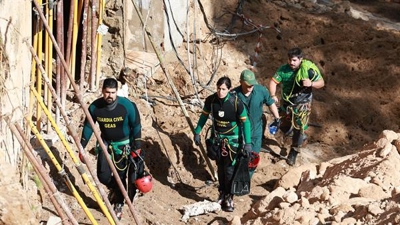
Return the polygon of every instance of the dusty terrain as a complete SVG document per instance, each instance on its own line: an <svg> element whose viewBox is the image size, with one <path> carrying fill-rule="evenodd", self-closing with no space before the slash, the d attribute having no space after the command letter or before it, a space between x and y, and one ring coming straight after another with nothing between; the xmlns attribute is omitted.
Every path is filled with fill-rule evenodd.
<svg viewBox="0 0 400 225"><path fill-rule="evenodd" d="M234 224L353 224L358 220L362 224L395 224L400 221L390 213L397 212L396 203L400 177L398 173L399 157L395 147L388 145L398 138L398 134L382 135L383 130L399 131L400 125L398 92L400 68L398 60L400 33L394 27L400 23L400 3L390 2L358 1L329 3L328 7L310 3L295 4L281 1L246 1L243 6L243 14L257 24L277 27L280 31L279 35L275 29L263 29L261 40L261 50L257 57L256 73L259 83L266 85L278 66L286 62L287 49L297 46L302 48L308 58L317 63L326 81L326 87L316 91L310 120L309 143L299 157L295 168L290 167L277 154L285 155L285 139L279 132L275 137L266 133L264 148L271 148L273 153L261 153L262 161L253 177L251 195L235 197L235 210L232 214L221 211L192 217L186 222L181 221L183 206L205 200L214 201L217 197L217 183L209 183L211 176L199 149L193 144L191 130L161 69L144 85L138 81L136 90L131 89L131 99L137 103L141 114L147 168L154 178L154 187L152 191L134 200L134 205L142 224L227 224L234 219ZM215 41L203 33L196 38L204 40L198 47L196 78L201 85L210 82L209 88L197 87L201 101L214 91L215 80L224 75L229 76L237 86L240 72L246 68L250 68L251 58L254 59L259 33L237 37L236 39ZM196 99L190 77L174 55L168 54L166 67L181 95L189 114L189 120L195 125L202 108L193 103ZM222 14L226 11L236 12L237 1L230 0L211 4L203 3L210 22L217 29L224 30L231 22L231 14ZM106 219L93 201L89 191L78 176L70 159L66 157L65 164L69 169L75 182L99 224L108 224ZM90 224L84 213L64 186L65 197L80 224ZM48 199L44 195L42 210L34 210L40 221L45 221L55 212ZM84 117L76 103L71 102L70 114L76 127L80 126ZM252 30L252 26L237 19L232 32L240 33ZM355 9L376 16L368 21L353 18ZM121 224L136 224L126 206ZM48 167L57 184L62 187L62 182L52 165ZM183 45L178 51L183 61L187 63L187 51ZM362 182L369 182L368 178L374 180L374 189L362 188ZM356 197L365 198L355 203L347 199ZM198 15L198 22L206 30L202 17ZM272 196L279 196L282 200L272 203ZM373 201L368 191L378 193ZM211 76L211 69L218 69L215 77ZM388 166L376 167L383 170L372 170L381 163ZM311 171L307 176L301 173L307 170ZM147 95L150 99L151 105L145 101ZM372 201L375 208L367 208ZM306 213L313 218L304 219ZM92 136L91 147L96 142ZM63 149L58 145L59 150L63 156ZM374 192L376 185L382 188ZM350 222L344 218L355 218ZM385 221L382 215L389 215ZM91 163L96 163L93 155ZM355 190L345 190L351 186ZM387 183L389 173L391 182ZM345 187L338 190L333 187ZM303 207L311 210L302 211ZM295 211L304 213L299 215Z"/></svg>

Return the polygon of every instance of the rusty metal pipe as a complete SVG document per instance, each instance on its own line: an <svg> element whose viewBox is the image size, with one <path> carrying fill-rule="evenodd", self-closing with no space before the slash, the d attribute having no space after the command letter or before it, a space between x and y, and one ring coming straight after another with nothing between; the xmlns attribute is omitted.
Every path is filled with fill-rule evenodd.
<svg viewBox="0 0 400 225"><path fill-rule="evenodd" d="M67 63L67 64L71 69L71 58L72 40L72 34L74 19L74 10L75 0L71 0L73 1L70 1L70 7L68 24L67 39L67 43L65 47L66 52L65 55L65 59ZM74 71L70 70L71 73L74 73Z"/></svg>
<svg viewBox="0 0 400 225"><path fill-rule="evenodd" d="M47 184L51 191L54 197L57 201L66 214L72 224L77 225L78 225L78 223L75 218L71 212L70 208L68 207L61 197L61 196L56 187L49 176L45 171L45 169L37 160L32 153L34 150L32 146L28 140L21 135L21 133L23 133L22 129L17 123L16 125L12 124L8 119L7 123L10 129L14 135L18 140L20 142L21 146L25 146L25 148L22 148L24 152L35 169L40 174L39 178L43 178L42 182L47 183ZM29 147L29 150L25 149Z"/></svg>
<svg viewBox="0 0 400 225"><path fill-rule="evenodd" d="M49 197L64 225L65 224L71 224L67 217L66 216L60 204L57 200L53 195L50 187L43 177L39 171L39 168L33 166L33 168L38 176L48 197ZM19 141L21 145L22 149L28 148L25 143L26 142L27 142L26 138L21 138L26 136L25 135L26 131L24 134L22 131L18 130L19 133L21 137L20 138L19 140L17 136L16 136ZM21 140L24 139L24 143L21 143ZM30 159L27 155L26 157L29 161ZM32 150L26 150L32 152L34 151ZM38 160L35 158L34 156L34 160ZM35 90L33 87L31 88L34 90Z"/></svg>
<svg viewBox="0 0 400 225"><path fill-rule="evenodd" d="M66 70L68 76L74 89L77 98L87 118L90 125L93 129L94 134L111 169L114 175L118 173L113 163L108 155L107 149L102 139L99 131L89 113L87 104L83 102L81 92L78 87L75 83L73 78L71 74ZM59 56L64 67L64 68L68 68L68 67L64 59L60 49L57 43L48 26L47 21L42 12L36 0L32 0L35 5L38 9L39 14L44 22L45 29L48 31L54 46L54 48ZM135 220L136 224L140 225L139 219L135 212L135 208L130 200L128 195L119 176L114 176L115 179L123 195ZM76 140L74 139L84 159L86 159L86 153L80 143L80 140ZM88 167L89 169L89 164L86 164Z"/></svg>
<svg viewBox="0 0 400 225"><path fill-rule="evenodd" d="M88 18L88 14L89 0L85 0L84 3L83 17L82 24L83 28L82 29L83 33L82 36L82 48L81 59L80 78L80 90L83 91L85 79L86 58L87 54L87 38Z"/></svg>
<svg viewBox="0 0 400 225"><path fill-rule="evenodd" d="M54 98L56 104L60 109L61 114L65 121L67 127L70 134L73 138L76 145L80 150L80 142L74 128L71 127L69 119L64 109L62 109L60 99L57 95L55 90L51 85L51 81L44 76L45 72L39 60L32 47L27 44L35 61L36 61L38 69L41 71L44 80ZM107 207L110 212L112 217L113 217L114 221L118 221L116 216L109 201L105 192L101 186L99 181L96 175L92 166L88 164L87 166L90 173L99 190L100 194L104 200ZM85 171L81 164L77 166L77 169L81 175L86 182L86 177ZM89 182L86 183L93 194L94 191ZM94 193L96 199L99 205L103 203L96 197L98 194ZM75 163L79 162L76 157L71 155L72 158ZM99 207L103 210L102 206ZM103 212L106 214L107 216L107 212Z"/></svg>
<svg viewBox="0 0 400 225"><path fill-rule="evenodd" d="M90 86L89 90L93 92L96 90L96 73L97 65L96 67L97 59L97 47L96 43L97 31L97 14L96 16L97 3L96 5L97 0L92 0L92 14L91 20L92 18L91 37L91 64L90 83L89 87Z"/></svg>
<svg viewBox="0 0 400 225"><path fill-rule="evenodd" d="M63 28L62 21L62 10L60 2L58 2L56 6L56 28L57 42L59 43L63 42L63 37L62 26ZM60 55L57 55L56 62L56 90L57 96L61 97L61 72L62 70L61 59ZM60 121L60 109L56 107L56 121ZM47 25L47 20L46 22L46 27ZM48 31L49 35L51 34Z"/></svg>

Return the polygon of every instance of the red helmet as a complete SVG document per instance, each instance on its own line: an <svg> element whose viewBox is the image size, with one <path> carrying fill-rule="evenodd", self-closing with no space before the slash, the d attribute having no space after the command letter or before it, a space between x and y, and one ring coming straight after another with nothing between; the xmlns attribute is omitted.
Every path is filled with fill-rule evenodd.
<svg viewBox="0 0 400 225"><path fill-rule="evenodd" d="M254 169L258 166L260 159L259 154L253 151L250 154L250 156L248 166L249 169Z"/></svg>
<svg viewBox="0 0 400 225"><path fill-rule="evenodd" d="M137 188L138 188L140 192L145 193L151 191L152 187L152 177L149 173L145 172L141 178L136 179L135 183Z"/></svg>

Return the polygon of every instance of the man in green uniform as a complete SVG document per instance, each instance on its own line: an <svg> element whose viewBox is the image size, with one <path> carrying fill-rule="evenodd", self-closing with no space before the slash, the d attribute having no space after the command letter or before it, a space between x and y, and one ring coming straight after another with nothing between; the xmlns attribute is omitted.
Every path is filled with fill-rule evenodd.
<svg viewBox="0 0 400 225"><path fill-rule="evenodd" d="M278 102L278 98L275 96L277 87L277 85L282 84L281 94L283 111L289 116L291 127L288 132L293 131L291 149L287 159L287 163L292 166L295 164L296 158L301 146L306 139L305 131L308 127L308 123L309 115L311 111L312 93L313 88L319 89L325 86L324 80L317 66L309 60L303 58L302 50L298 48L293 48L288 51L288 63L281 66L275 73L270 82L269 89L275 101Z"/></svg>
<svg viewBox="0 0 400 225"><path fill-rule="evenodd" d="M217 82L217 92L211 95L206 98L204 107L194 132L194 141L196 145L200 145L200 133L207 120L210 113L213 118L213 122L212 137L214 144L218 145L215 159L218 167L219 195L218 203L220 204L223 210L230 212L234 210L232 189L232 183L235 171L238 166L238 155L243 154L246 158L251 150L251 125L248 119L246 110L242 103L234 96L229 92L231 87L231 80L227 77L222 77ZM243 148L243 141L245 144Z"/></svg>
<svg viewBox="0 0 400 225"><path fill-rule="evenodd" d="M136 191L135 181L143 176L144 170L144 153L141 149L141 128L140 115L135 103L124 97L117 96L118 82L113 78L108 78L104 80L102 91L103 97L96 99L89 107L89 111L93 121L98 123L103 141L106 146L120 178L126 190L127 187L126 178L128 175L128 194L132 202ZM122 215L122 209L124 202L124 198L113 176L112 172L103 152L98 152L97 165L97 175L100 182L107 186L110 190L110 198L111 204L114 204L114 209L119 220ZM82 148L86 147L93 132L93 129L86 118L83 129L81 140ZM80 158L83 163L82 153L79 153Z"/></svg>
<svg viewBox="0 0 400 225"><path fill-rule="evenodd" d="M267 105L274 117L274 120L278 122L279 120L279 116L278 109L274 101L271 97L268 90L263 86L258 84L255 75L252 71L245 69L247 70L243 70L240 76L240 86L236 87L233 91L235 92L246 108L251 123L252 133L252 150L258 154L261 149L263 133L263 123L262 119L263 113L263 104ZM250 175L252 176L254 172L255 168L250 168Z"/></svg>

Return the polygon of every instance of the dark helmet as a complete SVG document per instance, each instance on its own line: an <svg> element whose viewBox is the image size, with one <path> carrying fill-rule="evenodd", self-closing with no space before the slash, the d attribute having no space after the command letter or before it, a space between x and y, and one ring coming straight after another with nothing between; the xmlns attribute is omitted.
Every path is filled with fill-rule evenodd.
<svg viewBox="0 0 400 225"><path fill-rule="evenodd" d="M141 178L136 179L135 184L137 188L140 192L145 193L151 191L152 187L152 177L149 173L145 172Z"/></svg>
<svg viewBox="0 0 400 225"><path fill-rule="evenodd" d="M259 154L253 151L250 154L250 156L248 166L249 169L256 169L257 165L258 166L260 159Z"/></svg>

